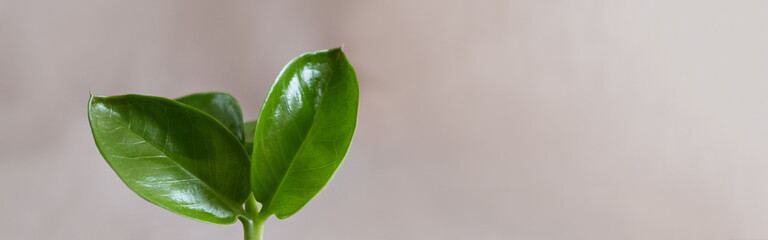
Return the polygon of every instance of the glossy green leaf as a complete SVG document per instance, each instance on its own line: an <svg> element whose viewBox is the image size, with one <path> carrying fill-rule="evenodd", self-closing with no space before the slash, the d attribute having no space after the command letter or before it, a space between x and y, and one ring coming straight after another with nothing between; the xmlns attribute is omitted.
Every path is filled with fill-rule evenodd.
<svg viewBox="0 0 768 240"><path fill-rule="evenodd" d="M230 224L235 222L249 193L248 169L250 165L248 155L236 137L223 125L206 113L184 104L165 98L136 95L128 95L108 97L92 95L89 104L88 116L95 141L102 155L125 184L132 190L146 200L181 215L206 222L217 224Z"/></svg>
<svg viewBox="0 0 768 240"><path fill-rule="evenodd" d="M262 108L255 131L252 164L251 183L256 200L263 204L263 214L274 214L281 219L287 218L298 211L314 197L329 181L345 157L353 136L356 125L359 93L357 80L353 69L340 48L308 53L293 60L285 67L277 78Z"/></svg>
<svg viewBox="0 0 768 240"><path fill-rule="evenodd" d="M255 130L257 121L249 121L244 124L245 136L244 135L245 139L244 145L247 152L252 153L253 149L253 143Z"/></svg>
<svg viewBox="0 0 768 240"><path fill-rule="evenodd" d="M244 141L243 122L243 118L240 106L237 100L232 95L221 92L207 92L205 93L198 93L192 94L176 99L176 101L189 105L205 112L214 117L225 126L242 142Z"/></svg>

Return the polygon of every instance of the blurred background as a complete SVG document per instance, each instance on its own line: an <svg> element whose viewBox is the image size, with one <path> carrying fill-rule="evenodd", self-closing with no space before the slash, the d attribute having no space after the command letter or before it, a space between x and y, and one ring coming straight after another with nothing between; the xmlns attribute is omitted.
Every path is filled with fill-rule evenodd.
<svg viewBox="0 0 768 240"><path fill-rule="evenodd" d="M148 203L127 189L97 152L85 115L89 92L106 95L131 93L175 97L202 91L227 91L239 99L247 120L255 119L271 83L286 62L305 52L341 46L358 72L361 90L358 130L347 159L328 188L297 214L281 222L272 217L266 227L265 239L591 239L768 239L768 1L457 1L415 0L375 1L226 1L0 0L0 239L242 239L241 225L215 226L180 217Z"/></svg>

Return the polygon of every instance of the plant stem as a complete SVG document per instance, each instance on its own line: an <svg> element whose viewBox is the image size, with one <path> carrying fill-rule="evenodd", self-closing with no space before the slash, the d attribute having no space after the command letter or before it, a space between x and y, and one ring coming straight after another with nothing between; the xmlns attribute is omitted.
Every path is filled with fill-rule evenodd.
<svg viewBox="0 0 768 240"><path fill-rule="evenodd" d="M256 235L254 226L252 220L248 219L242 216L238 218L241 222L243 226L244 232L244 239L247 240L256 240L261 239L261 237Z"/></svg>
<svg viewBox="0 0 768 240"><path fill-rule="evenodd" d="M263 240L263 232L264 224L269 216L260 216L259 214L258 207L256 201L253 196L250 196L245 204L245 209L244 216L241 216L238 218L242 223L244 231L244 240Z"/></svg>

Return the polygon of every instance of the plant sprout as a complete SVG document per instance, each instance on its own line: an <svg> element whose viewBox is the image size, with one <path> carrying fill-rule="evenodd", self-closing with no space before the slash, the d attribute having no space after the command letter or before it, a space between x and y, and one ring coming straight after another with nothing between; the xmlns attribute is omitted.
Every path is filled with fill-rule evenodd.
<svg viewBox="0 0 768 240"><path fill-rule="evenodd" d="M246 240L261 240L265 221L273 214L279 219L288 218L300 210L326 186L346 156L356 127L359 93L359 88L354 70L341 49L337 48L303 54L287 64L276 79L262 107L258 120L245 122L238 101L227 93L215 92L197 93L175 99L138 95L105 96L91 95L89 103L88 116L95 142L104 159L127 186L145 200L180 215L207 223L226 225L241 220Z"/></svg>

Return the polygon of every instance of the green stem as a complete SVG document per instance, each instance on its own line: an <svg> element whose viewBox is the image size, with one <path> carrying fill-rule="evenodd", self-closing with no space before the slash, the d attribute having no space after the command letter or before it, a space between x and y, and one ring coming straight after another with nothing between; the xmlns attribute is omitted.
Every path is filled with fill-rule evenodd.
<svg viewBox="0 0 768 240"><path fill-rule="evenodd" d="M259 214L258 207L256 201L253 196L250 196L245 204L245 210L244 215L238 218L242 223L244 230L244 240L263 240L263 232L264 224L269 216L260 216Z"/></svg>
<svg viewBox="0 0 768 240"><path fill-rule="evenodd" d="M239 219L241 222L243 226L244 232L244 239L247 240L257 240L262 239L256 232L253 222L253 221L243 216L239 217Z"/></svg>

